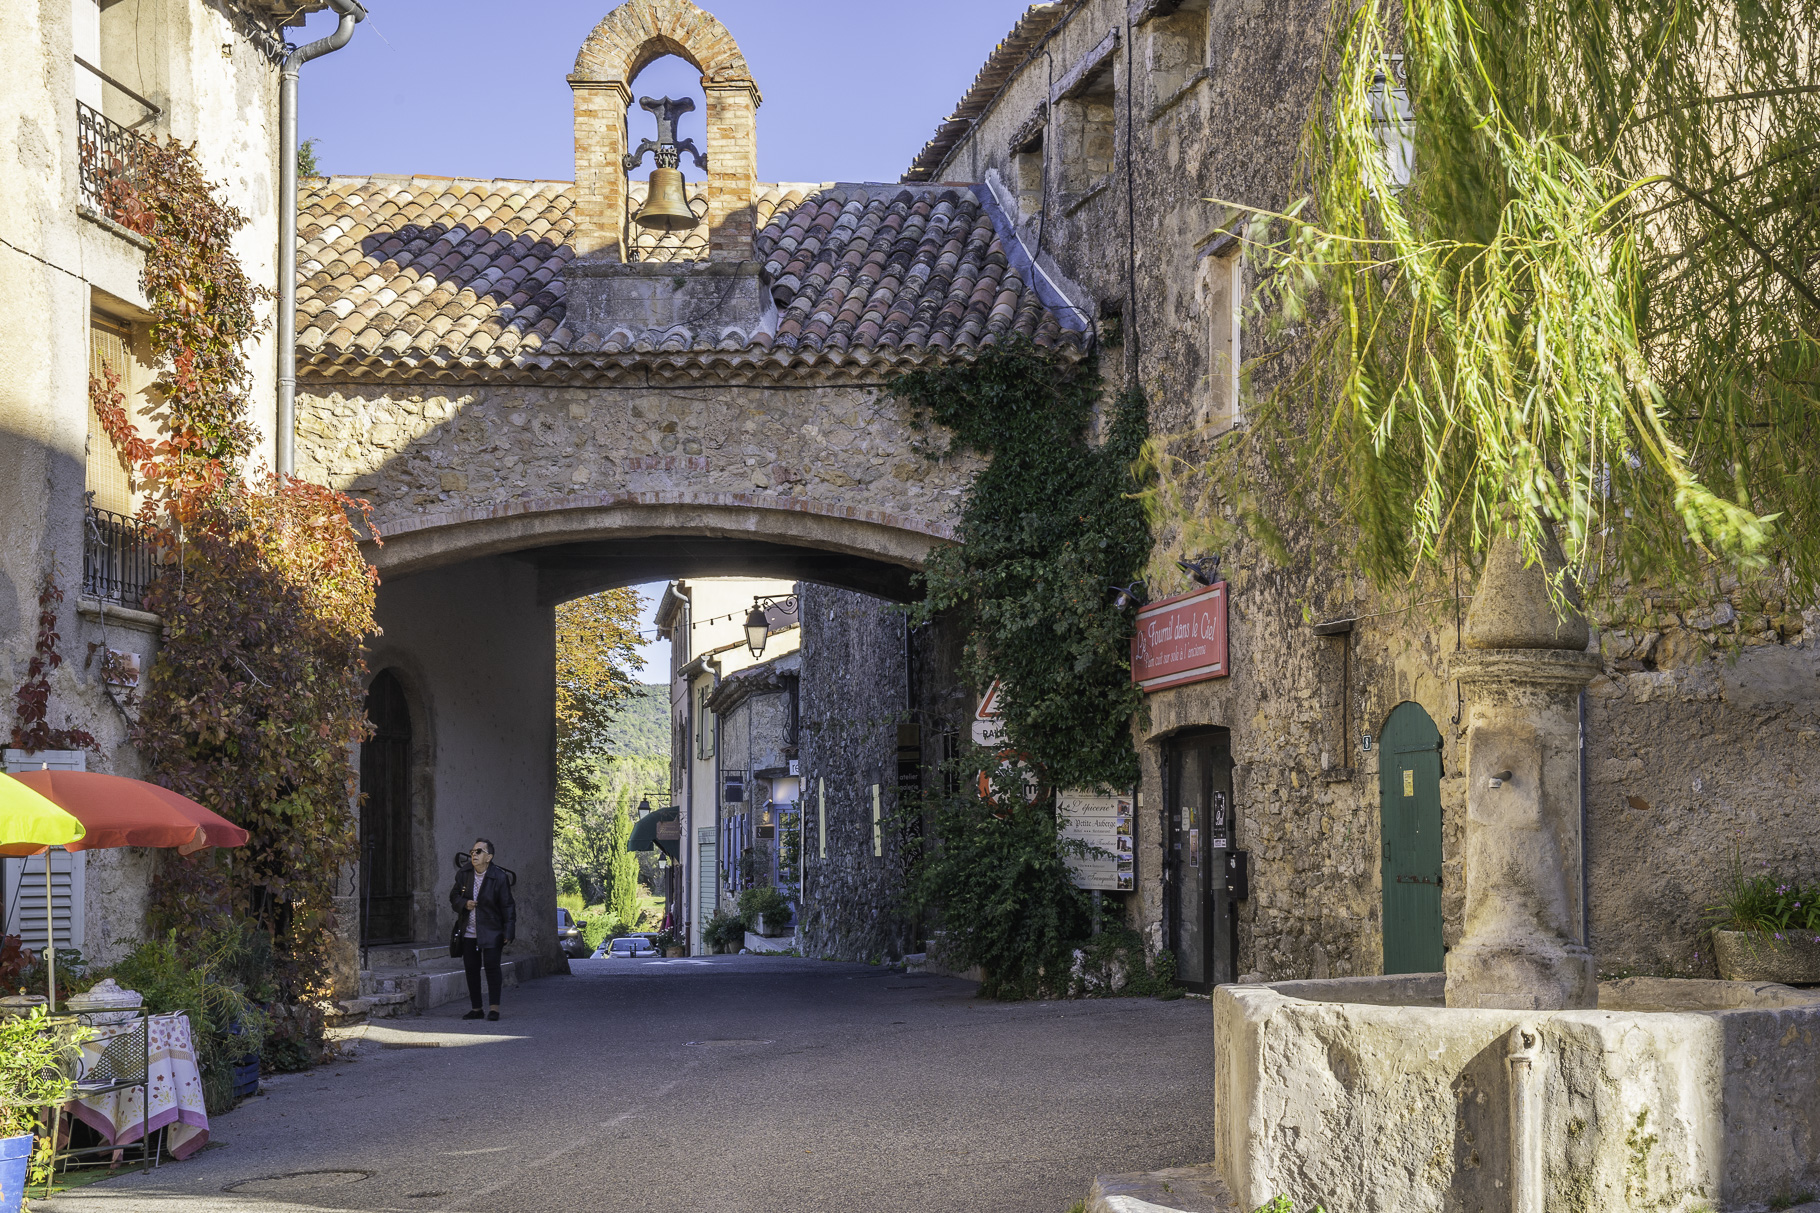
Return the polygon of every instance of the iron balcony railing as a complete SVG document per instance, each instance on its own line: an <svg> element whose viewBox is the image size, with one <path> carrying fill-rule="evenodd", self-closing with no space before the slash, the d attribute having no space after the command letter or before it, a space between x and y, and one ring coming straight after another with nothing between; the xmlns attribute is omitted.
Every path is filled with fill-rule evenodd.
<svg viewBox="0 0 1820 1213"><path fill-rule="evenodd" d="M158 571L157 548L152 528L137 519L90 506L86 508L83 562L83 595L94 599L116 603L134 609L142 609L146 594Z"/></svg>
<svg viewBox="0 0 1820 1213"><path fill-rule="evenodd" d="M130 176L141 137L81 101L77 101L81 201L84 206L119 222L124 204L133 192Z"/></svg>

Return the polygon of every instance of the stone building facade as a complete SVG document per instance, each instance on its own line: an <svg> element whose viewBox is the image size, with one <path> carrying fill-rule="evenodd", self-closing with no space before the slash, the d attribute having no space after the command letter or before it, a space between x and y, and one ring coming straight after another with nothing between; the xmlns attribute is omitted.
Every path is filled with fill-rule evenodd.
<svg viewBox="0 0 1820 1213"><path fill-rule="evenodd" d="M1245 459L1245 398L1272 385L1272 367L1300 356L1295 345L1269 351L1244 302L1252 284L1225 202L1278 209L1294 200L1298 137L1320 78L1330 5L1314 0L1267 6L1244 0L1090 0L1032 5L905 177L982 185L1034 255L1038 270L1095 318L1108 382L1142 386L1150 402L1152 428L1186 458L1202 458L1223 435ZM1250 855L1250 897L1233 905L1238 941L1223 976L1318 977L1379 973L1386 967L1386 860L1399 844L1382 828L1414 753L1384 755L1385 734L1432 728L1421 791L1440 819L1439 862L1432 875L1395 876L1439 885L1428 909L1446 946L1460 937L1463 699L1450 671L1465 603L1449 584L1394 598L1340 572L1319 519L1291 526L1284 564L1246 542L1223 554L1230 599L1230 676L1153 692L1133 734L1143 757L1137 891L1127 913L1160 946L1173 928L1170 757L1199 732L1228 750L1237 847ZM1711 974L1701 915L1720 894L1734 862L1811 874L1820 864L1811 757L1820 713L1820 638L1803 603L1756 602L1725 586L1712 602L1682 605L1645 594L1643 609L1621 617L1594 603L1594 646L1605 668L1585 691L1583 764L1585 857L1568 856L1572 883L1583 890L1583 932L1603 972ZM1169 532L1158 537L1162 568L1188 553ZM1155 597L1192 588L1157 578Z"/></svg>
<svg viewBox="0 0 1820 1213"><path fill-rule="evenodd" d="M411 840L412 854L389 865L411 884L394 895L422 906L409 930L424 941L446 934L447 914L431 896L455 847L481 832L518 871L525 947L559 969L553 922L551 661L555 604L618 585L734 577L817 584L903 601L927 552L949 540L972 462L925 457L909 408L881 390L898 372L963 360L1015 336L1076 359L1087 349L1086 324L1033 269L1021 239L980 190L949 185L757 182L755 111L763 98L729 31L689 0L628 0L610 10L580 48L572 75L577 178L571 183L384 177L319 179L305 186L300 223L298 470L371 501L379 533L368 554L381 576L371 670L394 679L408 708L414 759L408 789L388 793L394 838ZM660 55L678 55L698 67L707 104L707 176L689 185L695 228L654 234L634 218L647 195L627 165L633 80ZM693 820L683 848L693 932L703 919L702 830L712 847L723 818L704 793L698 691L717 676L704 667L681 676L679 729L694 728L695 756L680 767Z"/></svg>
<svg viewBox="0 0 1820 1213"><path fill-rule="evenodd" d="M13 697L40 637L40 591L49 576L64 596L49 609L63 663L51 676L48 725L86 730L98 743L86 753L8 753L9 768L68 765L138 777L144 768L127 739L132 710L119 654L148 671L161 637L161 620L139 609L149 566L130 519L138 503L132 483L89 406L89 377L113 368L142 431L155 400L146 331L149 305L139 282L150 243L112 217L107 189L112 167L136 139L171 138L189 144L220 198L249 217L233 248L253 283L275 286L278 245L278 57L289 23L326 7L322 0L113 0L10 5L0 34L0 207L8 217L0 241L0 533L0 690L8 710L0 734L11 731ZM141 935L153 853L135 848L56 857L59 913L71 896L71 937L91 961L110 962ZM258 445L253 462L273 462L276 352L268 336L247 350ZM42 938L42 910L5 924L36 947ZM22 861L7 861L8 893Z"/></svg>

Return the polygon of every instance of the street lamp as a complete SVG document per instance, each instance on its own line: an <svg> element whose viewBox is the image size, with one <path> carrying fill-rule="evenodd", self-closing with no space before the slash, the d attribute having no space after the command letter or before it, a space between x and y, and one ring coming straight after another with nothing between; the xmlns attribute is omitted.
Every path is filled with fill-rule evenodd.
<svg viewBox="0 0 1820 1213"><path fill-rule="evenodd" d="M652 808L648 796L643 796L637 806L636 811L640 817L651 812Z"/></svg>
<svg viewBox="0 0 1820 1213"><path fill-rule="evenodd" d="M779 604L781 612L786 615L795 616L798 610L797 598L790 595L773 595L769 596L755 596L753 608L746 618L744 626L749 648L755 659L762 657L771 625L767 611L768 607Z"/></svg>
<svg viewBox="0 0 1820 1213"><path fill-rule="evenodd" d="M769 631L769 622L765 610L757 604L747 616L744 627L749 648L755 658L762 657Z"/></svg>

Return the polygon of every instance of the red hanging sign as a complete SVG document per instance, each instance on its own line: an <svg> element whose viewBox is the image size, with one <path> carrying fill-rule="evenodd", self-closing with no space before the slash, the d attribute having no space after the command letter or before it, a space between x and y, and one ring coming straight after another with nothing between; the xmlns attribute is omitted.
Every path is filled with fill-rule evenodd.
<svg viewBox="0 0 1820 1213"><path fill-rule="evenodd" d="M1223 582L1147 605L1139 611L1131 656L1132 680L1145 692L1229 675L1227 583Z"/></svg>

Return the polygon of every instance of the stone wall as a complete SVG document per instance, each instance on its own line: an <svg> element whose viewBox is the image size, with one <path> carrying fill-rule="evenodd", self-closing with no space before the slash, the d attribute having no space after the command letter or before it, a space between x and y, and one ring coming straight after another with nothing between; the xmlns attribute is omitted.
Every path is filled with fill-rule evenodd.
<svg viewBox="0 0 1820 1213"><path fill-rule="evenodd" d="M547 501L552 509L633 494L674 502L737 494L784 509L896 520L907 529L946 535L973 464L960 456L931 460L920 452L904 406L874 386L830 385L803 390L731 385L700 387L482 385L460 388L315 383L299 387L298 474L368 498L382 531L531 500Z"/></svg>
<svg viewBox="0 0 1820 1213"><path fill-rule="evenodd" d="M897 783L898 729L912 718L911 688L906 660L905 617L884 601L845 591L806 584L801 597L803 628L800 753L806 821L805 896L799 918L805 955L868 960L897 957L920 948L904 899L904 864L916 844L901 817ZM873 788L878 788L878 846L874 843ZM827 824L825 855L820 846L822 813Z"/></svg>
<svg viewBox="0 0 1820 1213"><path fill-rule="evenodd" d="M1194 428L1218 416L1211 300L1202 274L1234 212L1211 198L1277 208L1294 201L1298 138L1318 79L1329 6L1319 0L1217 0L1145 22L1122 0L1085 0L1031 53L934 175L940 180L986 182L1050 277L1101 319L1101 365L1110 385L1136 382L1150 399L1152 429L1186 460L1205 459L1219 433ZM1239 971L1278 979L1379 973L1383 954L1378 748L1362 748L1400 702L1417 702L1442 732L1443 930L1447 945L1458 940L1462 907L1463 717L1450 669L1460 612L1451 576L1386 593L1349 574L1345 537L1308 515L1287 519L1285 561L1242 539L1223 552L1231 606L1231 676L1152 694L1133 732L1143 760L1134 925L1162 938L1163 744L1179 730L1222 726L1232 732L1237 845L1252 852L1252 897L1240 907ZM1679 606L1639 593L1640 608L1602 617L1606 674L1587 689L1587 789L1590 941L1603 971L1712 973L1700 912L1721 893L1733 857L1793 874L1820 872L1820 837L1810 785L1820 683L1805 640L1810 619L1788 602L1755 601L1733 588L1719 601ZM1259 325L1244 317L1239 357L1278 356L1250 372L1249 392L1264 392L1303 355L1294 344L1267 352ZM1189 552L1176 529L1160 532L1150 586L1153 597L1188 589L1172 560ZM1310 623L1357 618L1350 639L1314 635ZM1099 147L1109 103L1114 147L1109 168ZM1465 570L1457 594L1470 597L1473 574Z"/></svg>

